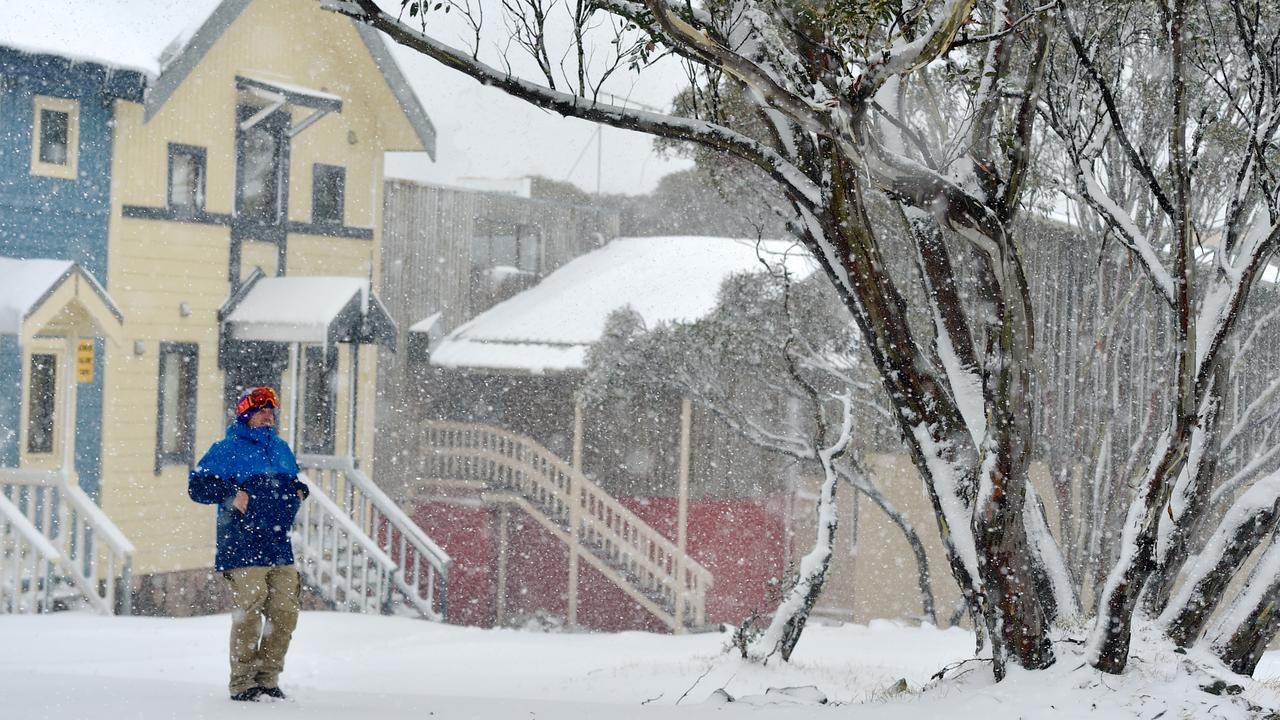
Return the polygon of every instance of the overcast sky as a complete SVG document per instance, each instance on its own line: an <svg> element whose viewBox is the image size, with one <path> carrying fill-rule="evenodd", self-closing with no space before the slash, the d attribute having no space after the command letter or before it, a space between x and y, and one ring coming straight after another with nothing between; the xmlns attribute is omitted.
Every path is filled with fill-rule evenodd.
<svg viewBox="0 0 1280 720"><path fill-rule="evenodd" d="M569 180L587 190L595 190L598 182L605 193L640 193L652 190L660 177L689 163L662 159L653 152L651 136L597 125L537 109L404 47L394 46L393 52L420 95L439 131L437 161L433 164L419 158L393 157L388 164L388 174L453 184L468 176L507 177L537 174L559 180ZM666 61L638 73L619 71L605 88L616 96L666 110L684 81L684 73L675 61ZM507 33L502 18L500 0L484 0L486 39L482 43L481 59L498 67L498 46L506 46ZM429 16L428 32L435 38L469 50L469 36L457 13L435 13ZM555 58L568 47L567 2L551 4L550 55ZM505 54L516 73L530 80L542 81L536 66L525 52L517 50ZM605 55L611 35L596 33L597 53ZM380 0L384 8L399 8L399 0Z"/></svg>
<svg viewBox="0 0 1280 720"><path fill-rule="evenodd" d="M417 90L439 132L436 163L412 155L392 154L387 164L387 174L455 185L467 176L508 177L536 174L559 180L569 180L585 190L595 191L597 179L597 125L540 110L402 47L395 48L395 56ZM601 130L601 188L603 192L639 194L652 190L661 176L690 164L685 161L664 160L653 153L651 136L612 128ZM666 108L680 75L669 70L639 81L629 97L642 102Z"/></svg>

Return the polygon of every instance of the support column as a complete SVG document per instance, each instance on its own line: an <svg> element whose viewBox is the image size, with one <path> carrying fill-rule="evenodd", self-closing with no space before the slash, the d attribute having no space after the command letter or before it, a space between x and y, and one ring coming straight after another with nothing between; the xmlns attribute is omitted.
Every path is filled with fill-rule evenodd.
<svg viewBox="0 0 1280 720"><path fill-rule="evenodd" d="M675 559L676 586L675 605L675 616L678 624L675 629L675 633L684 633L685 626L686 593L687 593L685 561L687 550L688 501L691 460L691 432L692 410L691 401L686 397L681 401L677 502L677 546L679 553Z"/></svg>
<svg viewBox="0 0 1280 720"><path fill-rule="evenodd" d="M357 434L356 425L358 418L357 414L359 375L359 344L352 343L348 345L350 357L349 366L349 382L348 401L349 407L347 429L347 454L356 466L356 440Z"/></svg>
<svg viewBox="0 0 1280 720"><path fill-rule="evenodd" d="M572 453L571 464L574 469L581 472L583 445L583 418L584 410L582 401L580 397L575 396L574 403L574 415L572 437Z"/></svg>
<svg viewBox="0 0 1280 720"><path fill-rule="evenodd" d="M78 338L69 334L64 340L64 353L61 372L62 398L62 467L68 482L76 479L74 460L76 438L74 413L77 382L75 372L75 367ZM55 382L55 392L57 392L59 383Z"/></svg>
<svg viewBox="0 0 1280 720"><path fill-rule="evenodd" d="M295 453L301 452L297 445L298 440L300 381L300 343L295 342L289 344L290 384L289 397L290 401L289 414L289 430L288 443Z"/></svg>
<svg viewBox="0 0 1280 720"><path fill-rule="evenodd" d="M504 626L506 615L507 581L507 575L509 548L509 520L510 510L506 504L501 504L499 508L498 527L498 550L496 580L495 607L495 626L500 627Z"/></svg>
<svg viewBox="0 0 1280 720"><path fill-rule="evenodd" d="M569 524L567 603L566 623L570 628L577 627L580 522L581 512L581 488L576 479L576 475L571 475L568 482ZM574 405L574 426L572 464L575 471L581 472L583 441L583 405L580 397L575 396Z"/></svg>

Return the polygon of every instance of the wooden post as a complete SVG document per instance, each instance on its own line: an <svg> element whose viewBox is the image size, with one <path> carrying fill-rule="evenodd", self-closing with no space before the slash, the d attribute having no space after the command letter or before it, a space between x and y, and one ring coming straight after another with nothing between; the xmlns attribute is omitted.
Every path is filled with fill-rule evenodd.
<svg viewBox="0 0 1280 720"><path fill-rule="evenodd" d="M572 441L572 455L571 462L573 469L581 472L583 445L583 416L584 410L582 401L580 397L575 396L574 403L574 415Z"/></svg>
<svg viewBox="0 0 1280 720"><path fill-rule="evenodd" d="M685 575L685 563L687 542L689 480L691 461L691 433L692 411L691 401L686 397L681 401L677 504L677 545L679 553L675 559L676 590L675 599L676 633L682 633L685 629L684 615L687 589Z"/></svg>
<svg viewBox="0 0 1280 720"><path fill-rule="evenodd" d="M581 472L583 440L583 405L580 397L575 396L574 405L574 418L572 464L575 473L568 478L569 528L567 602L566 624L571 628L577 626L580 516L581 502L580 496L581 488L576 479L577 473Z"/></svg>
<svg viewBox="0 0 1280 720"><path fill-rule="evenodd" d="M498 531L498 549L495 606L495 625L499 627L504 626L506 615L507 574L509 539L509 508L505 503L499 506Z"/></svg>
<svg viewBox="0 0 1280 720"><path fill-rule="evenodd" d="M297 446L298 438L299 410L300 380L300 343L294 342L289 346L290 380L289 397L290 401L289 416L289 428L288 443L295 453L301 452Z"/></svg>
<svg viewBox="0 0 1280 720"><path fill-rule="evenodd" d="M349 406L347 436L347 454L355 466L359 466L356 457L356 425L357 421L359 359L358 353L359 345L352 342L349 346L350 357L349 368L349 383L348 402Z"/></svg>
<svg viewBox="0 0 1280 720"><path fill-rule="evenodd" d="M63 425L62 440L62 466L66 477L69 481L75 478L74 458L75 446L75 425L74 412L77 380L75 374L75 367L78 338L70 334L65 337L65 346L61 372ZM55 393L57 390L57 383L55 383Z"/></svg>

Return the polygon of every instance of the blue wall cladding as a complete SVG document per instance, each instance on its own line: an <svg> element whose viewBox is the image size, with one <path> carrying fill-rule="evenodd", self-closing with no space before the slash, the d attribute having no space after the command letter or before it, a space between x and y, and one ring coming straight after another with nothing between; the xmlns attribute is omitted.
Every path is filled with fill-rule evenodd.
<svg viewBox="0 0 1280 720"><path fill-rule="evenodd" d="M113 106L116 99L141 103L147 79L138 72L0 47L0 255L21 258L55 258L75 261L106 285L110 204ZM31 171L35 96L71 99L78 102L78 154L76 179L64 179L34 175ZM102 403L102 342L96 341L95 381L77 386L77 437L74 462L85 491L96 495L100 485ZM0 338L0 465L17 465L21 364L15 338Z"/></svg>
<svg viewBox="0 0 1280 720"><path fill-rule="evenodd" d="M116 70L46 55L31 55L0 46L0 255L25 258L38 257L74 260L101 281L106 281L106 250L110 200L112 145L112 109L115 99L141 100L144 79L139 72ZM32 175L31 164L34 123L33 103L37 95L72 99L79 103L77 179L71 180Z"/></svg>
<svg viewBox="0 0 1280 720"><path fill-rule="evenodd" d="M16 336L8 335L0 335L0 467L16 467L19 459L18 431L20 419L21 379L21 356Z"/></svg>

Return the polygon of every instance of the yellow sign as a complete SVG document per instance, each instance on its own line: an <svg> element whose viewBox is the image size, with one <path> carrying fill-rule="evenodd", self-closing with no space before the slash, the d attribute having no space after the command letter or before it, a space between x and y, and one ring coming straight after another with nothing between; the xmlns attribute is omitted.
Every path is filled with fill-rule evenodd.
<svg viewBox="0 0 1280 720"><path fill-rule="evenodd" d="M77 382L82 383L91 383L94 379L94 365L95 345L92 339L83 339L78 342L76 358L76 374Z"/></svg>

